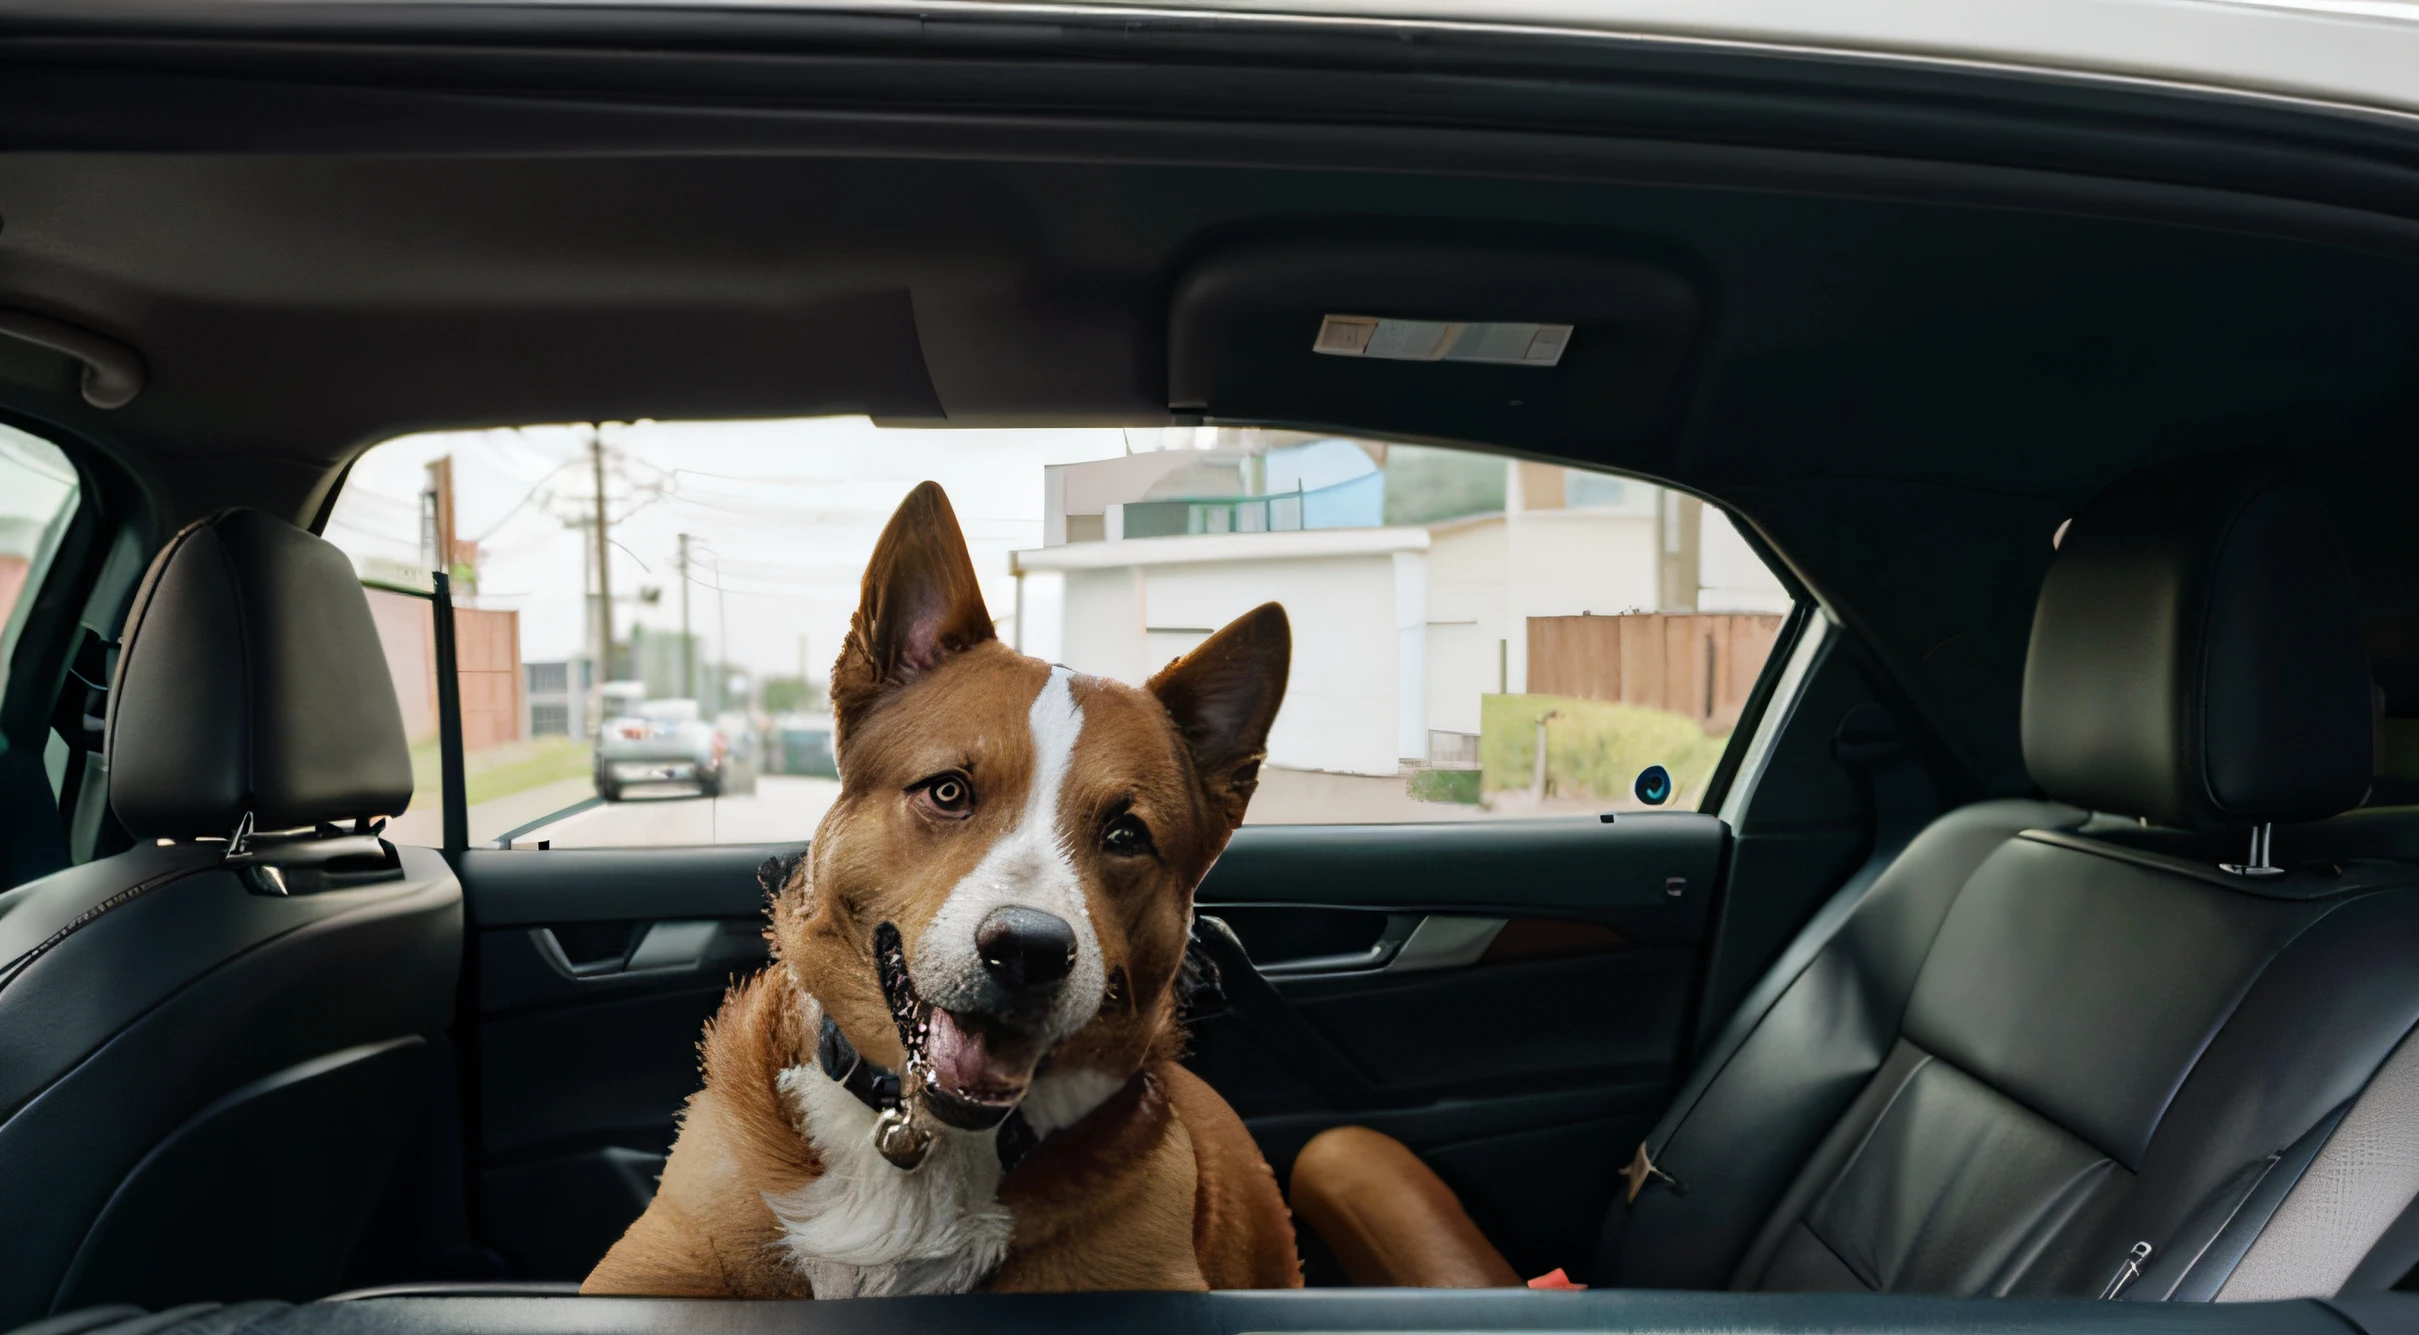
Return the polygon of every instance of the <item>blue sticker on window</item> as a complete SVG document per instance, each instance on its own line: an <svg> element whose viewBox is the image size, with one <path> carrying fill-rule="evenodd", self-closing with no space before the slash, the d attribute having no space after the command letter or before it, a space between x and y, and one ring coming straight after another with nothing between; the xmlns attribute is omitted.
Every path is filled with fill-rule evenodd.
<svg viewBox="0 0 2419 1335"><path fill-rule="evenodd" d="M1639 773L1634 785L1634 792L1639 800L1649 805L1660 805L1668 801L1672 795L1673 787L1670 773L1662 765L1651 765Z"/></svg>

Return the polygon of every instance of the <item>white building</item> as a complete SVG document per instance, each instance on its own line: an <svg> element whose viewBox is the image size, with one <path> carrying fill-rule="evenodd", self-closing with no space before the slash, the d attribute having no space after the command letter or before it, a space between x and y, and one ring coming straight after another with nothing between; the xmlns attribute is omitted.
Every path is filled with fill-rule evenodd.
<svg viewBox="0 0 2419 1335"><path fill-rule="evenodd" d="M1526 691L1528 618L1666 610L1785 611L1784 591L1718 512L1652 485L1538 464L1506 462L1505 509L1415 526L1299 527L1303 497L1318 511L1318 491L1258 492L1257 482L1286 467L1254 458L1246 448L1163 451L1048 469L1044 548L1014 554L1018 648L1081 670L1138 684L1229 621L1267 600L1285 605L1296 643L1287 699L1269 738L1272 766L1341 774L1396 776L1405 764L1474 762L1481 696ZM1145 516L1156 533L1187 520L1194 532L1126 538L1130 518Z"/></svg>
<svg viewBox="0 0 2419 1335"><path fill-rule="evenodd" d="M1073 544L1014 554L1020 582L1020 624L1030 628L1020 649L1086 671L1138 684L1231 620L1265 601L1284 603L1292 624L1295 647L1286 703L1271 732L1270 762L1293 768L1364 774L1395 774L1402 756L1422 754L1425 744L1426 528L1379 528L1161 537ZM1038 621L1059 620L1063 628L1057 643L1037 642ZM1059 603L1059 618L1037 615L1034 605L1046 599Z"/></svg>

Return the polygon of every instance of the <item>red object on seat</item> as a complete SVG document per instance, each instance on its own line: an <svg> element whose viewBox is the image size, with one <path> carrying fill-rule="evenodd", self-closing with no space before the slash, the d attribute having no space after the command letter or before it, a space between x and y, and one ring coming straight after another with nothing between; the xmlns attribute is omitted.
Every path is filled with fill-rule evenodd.
<svg viewBox="0 0 2419 1335"><path fill-rule="evenodd" d="M1563 1268L1558 1267L1550 1272L1527 1281L1526 1286L1531 1289L1543 1290L1583 1291L1589 1286L1571 1281Z"/></svg>

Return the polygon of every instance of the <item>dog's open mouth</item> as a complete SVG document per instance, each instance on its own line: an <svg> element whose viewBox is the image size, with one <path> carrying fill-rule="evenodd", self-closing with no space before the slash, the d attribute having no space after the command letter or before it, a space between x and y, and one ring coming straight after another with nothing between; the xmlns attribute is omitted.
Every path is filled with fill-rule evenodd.
<svg viewBox="0 0 2419 1335"><path fill-rule="evenodd" d="M901 937L893 923L877 927L874 944L881 988L913 1068L920 1067L925 1078L921 1091L925 1107L942 1123L965 1130L982 1130L998 1124L1011 1114L1027 1092L1045 1053L1039 1037L990 1017L958 1014L930 1004L919 995L907 971Z"/></svg>
<svg viewBox="0 0 2419 1335"><path fill-rule="evenodd" d="M923 1055L932 1081L928 1092L984 1110L997 1109L997 1115L982 1123L987 1125L1014 1107L1026 1094L1041 1056L1041 1044L1031 1036L975 1017L963 1017L932 1007ZM955 1122L948 1110L936 1106L936 1116Z"/></svg>

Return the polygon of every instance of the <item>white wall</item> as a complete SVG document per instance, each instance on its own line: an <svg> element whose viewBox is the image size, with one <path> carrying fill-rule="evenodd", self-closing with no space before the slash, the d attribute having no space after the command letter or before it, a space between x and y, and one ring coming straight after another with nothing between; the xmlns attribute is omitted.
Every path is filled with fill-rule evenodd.
<svg viewBox="0 0 2419 1335"><path fill-rule="evenodd" d="M1143 660L1146 676L1155 674L1200 645L1212 631L1189 627L1173 628L1153 627L1146 630Z"/></svg>
<svg viewBox="0 0 2419 1335"><path fill-rule="evenodd" d="M1426 631L1428 555L1421 552L1400 552L1393 554L1395 636L1396 640L1396 756L1409 761L1426 758Z"/></svg>
<svg viewBox="0 0 2419 1335"><path fill-rule="evenodd" d="M1063 662L1066 619L1066 575L1058 571L1035 571L1018 576L1013 644L1020 652L1052 662Z"/></svg>
<svg viewBox="0 0 2419 1335"><path fill-rule="evenodd" d="M1431 623L1427 626L1426 697L1426 729L1476 734L1480 729L1480 695L1497 693L1499 669L1500 638L1475 622Z"/></svg>
<svg viewBox="0 0 2419 1335"><path fill-rule="evenodd" d="M1479 730L1479 695L1498 692L1504 640L1511 634L1507 594L1507 526L1503 516L1441 524L1432 530L1427 573L1427 644L1424 693L1427 703L1425 729L1473 733Z"/></svg>
<svg viewBox="0 0 2419 1335"><path fill-rule="evenodd" d="M1402 724L1396 558L1387 553L1148 566L1147 623L1154 649L1183 647L1263 602L1277 601L1286 607L1295 646L1286 701L1271 731L1270 763L1295 768L1384 775L1397 773ZM1092 671L1085 662L1070 660L1070 666Z"/></svg>
<svg viewBox="0 0 2419 1335"><path fill-rule="evenodd" d="M1699 551L1700 611L1786 613L1791 602L1779 580L1748 545L1722 511L1710 505L1704 508Z"/></svg>
<svg viewBox="0 0 2419 1335"><path fill-rule="evenodd" d="M1507 515L1507 611L1511 688L1514 693L1527 691L1526 622L1530 617L1578 615L1584 612L1606 615L1657 610L1659 604L1657 526L1655 516L1605 510L1540 510Z"/></svg>
<svg viewBox="0 0 2419 1335"><path fill-rule="evenodd" d="M1133 566L1066 571L1061 662L1081 672L1110 677L1139 685L1147 679L1143 613L1145 594L1145 572Z"/></svg>
<svg viewBox="0 0 2419 1335"><path fill-rule="evenodd" d="M1018 554L1028 587L1025 616L1038 628L1037 576L1059 572L1064 580L1062 658L1069 667L1138 684L1217 629L1264 602L1279 601L1288 612L1295 644L1287 697L1270 733L1270 762L1290 768L1377 775L1396 775L1401 757L1425 752L1426 571L1424 530L1341 530L1324 532L1168 538L1080 544Z"/></svg>

